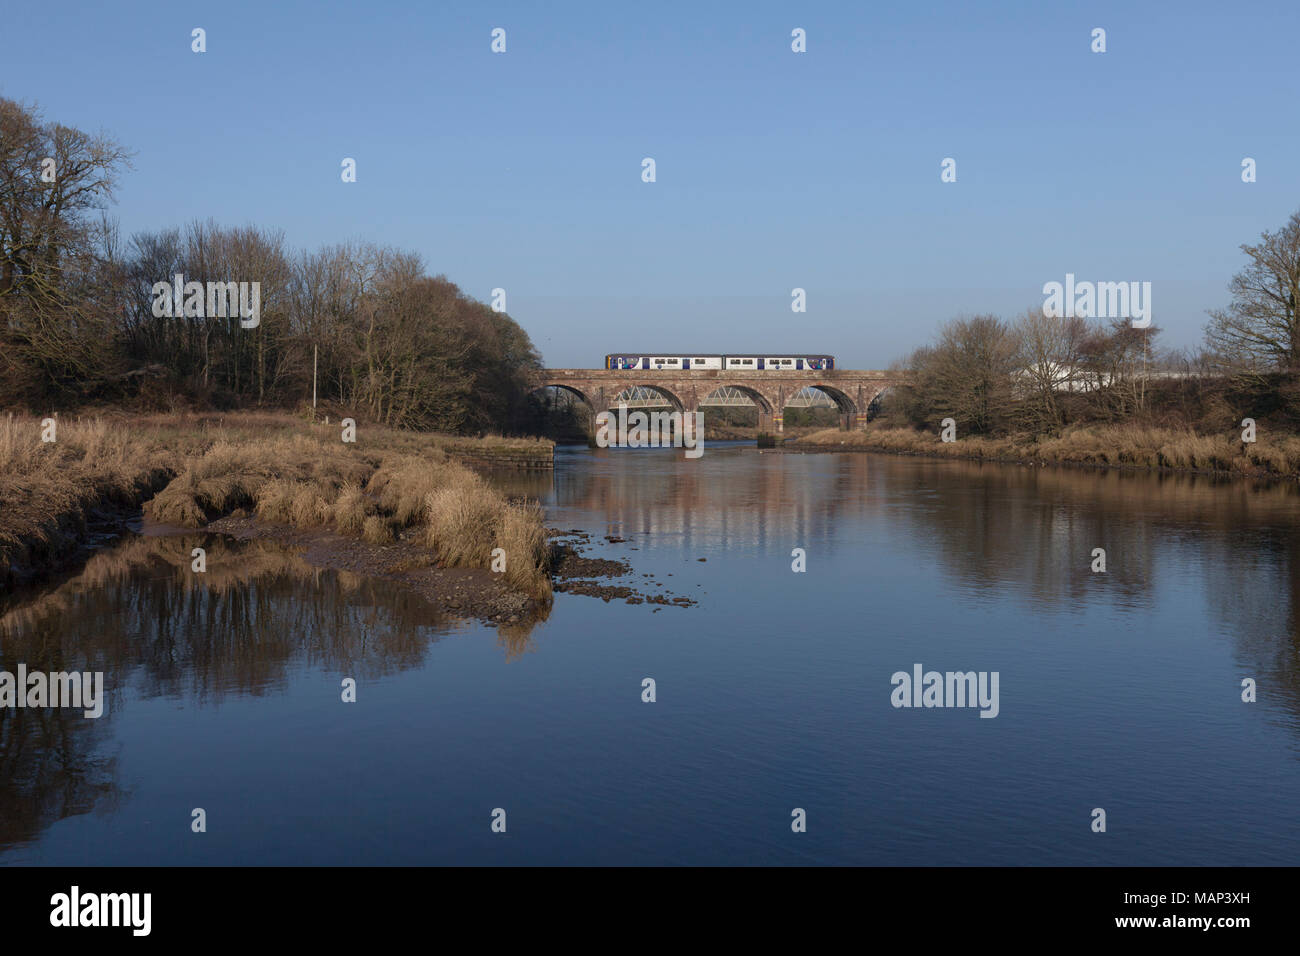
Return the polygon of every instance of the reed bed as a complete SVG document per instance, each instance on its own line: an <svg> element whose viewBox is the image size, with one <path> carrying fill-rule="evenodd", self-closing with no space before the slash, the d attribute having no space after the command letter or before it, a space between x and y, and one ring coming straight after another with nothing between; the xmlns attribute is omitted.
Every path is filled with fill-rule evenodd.
<svg viewBox="0 0 1300 956"><path fill-rule="evenodd" d="M305 425L289 416L261 415L224 418L91 419L58 423L56 442L41 442L41 419L11 416L0 421L0 586L53 567L79 546L93 517L113 506L129 511L142 506L152 520L185 528L201 528L212 520L241 510L269 523L333 530L380 546L411 539L427 547L433 559L448 567L493 568L495 548L505 550L505 578L512 587L539 599L550 597L549 556L541 510L514 504L442 449L447 446L472 449L477 440L366 428L364 442L343 443L336 427ZM517 441L492 436L478 446L489 450Z"/></svg>
<svg viewBox="0 0 1300 956"><path fill-rule="evenodd" d="M1300 478L1300 436L1271 434L1268 428L1260 428L1255 443L1243 443L1239 430L1228 434L1206 434L1183 429L1135 425L1089 425L1066 428L1059 436L1040 437L1017 435L998 438L970 437L945 444L936 433L883 427L851 432L830 428L801 437L795 446L838 447L952 458L1104 465L1214 472L1256 477Z"/></svg>

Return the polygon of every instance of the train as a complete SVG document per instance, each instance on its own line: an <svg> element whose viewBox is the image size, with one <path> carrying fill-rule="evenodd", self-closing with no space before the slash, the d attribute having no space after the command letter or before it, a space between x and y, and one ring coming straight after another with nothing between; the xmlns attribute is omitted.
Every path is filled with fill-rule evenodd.
<svg viewBox="0 0 1300 956"><path fill-rule="evenodd" d="M706 354L648 355L618 353L605 355L605 369L612 370L685 371L690 370L760 371L831 370L835 368L833 356L824 354L785 355L766 353L752 353L739 355Z"/></svg>

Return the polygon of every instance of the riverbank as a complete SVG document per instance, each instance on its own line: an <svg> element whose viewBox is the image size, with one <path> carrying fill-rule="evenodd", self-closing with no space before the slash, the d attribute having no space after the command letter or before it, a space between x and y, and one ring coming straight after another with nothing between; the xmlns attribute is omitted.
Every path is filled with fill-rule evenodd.
<svg viewBox="0 0 1300 956"><path fill-rule="evenodd" d="M307 531L336 534L378 548L406 545L410 567L481 569L530 602L550 601L549 551L540 508L509 501L456 457L476 462L521 455L550 459L550 442L498 438L470 439L359 426L354 441L345 442L339 424L312 424L288 415L254 414L220 416L148 416L63 420L52 428L35 417L10 417L0 424L0 594L77 562L103 536L121 532L142 507L151 520L183 528L204 529L228 517L255 523L267 535L289 538Z"/></svg>
<svg viewBox="0 0 1300 956"><path fill-rule="evenodd" d="M870 425L863 431L828 429L804 435L782 447L792 451L864 451L1033 465L1081 465L1181 471L1288 480L1300 480L1300 436L1270 434L1266 427L1259 428L1255 443L1242 443L1240 430L1229 434L1199 434L1189 430L1133 425L1094 425L1069 427L1056 437L1017 435L1000 438L971 437L943 443L937 434L909 429Z"/></svg>

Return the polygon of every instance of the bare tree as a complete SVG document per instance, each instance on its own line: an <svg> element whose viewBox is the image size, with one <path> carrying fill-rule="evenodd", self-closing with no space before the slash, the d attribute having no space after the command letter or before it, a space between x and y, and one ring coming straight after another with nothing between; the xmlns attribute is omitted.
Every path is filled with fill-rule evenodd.
<svg viewBox="0 0 1300 956"><path fill-rule="evenodd" d="M1153 342L1161 330L1157 327L1134 328L1128 319L1119 318L1089 328L1079 344L1081 383L1095 412L1103 418L1117 419L1146 411L1148 396L1148 372Z"/></svg>
<svg viewBox="0 0 1300 956"><path fill-rule="evenodd" d="M148 379L162 378L160 398L218 405L296 403L311 394L313 358L318 349L322 398L391 425L450 430L506 429L524 405L540 361L527 335L510 317L470 298L445 277L430 278L419 255L385 246L351 243L304 255L288 251L282 232L254 226L226 227L209 220L159 232L136 234L124 248L115 225L103 213L128 154L106 137L43 121L35 109L0 97L0 400L48 408L54 397L67 403L123 395ZM206 307L154 315L155 283L174 283L177 273L187 283L258 283L261 321L245 326L239 314L211 315Z"/></svg>
<svg viewBox="0 0 1300 956"><path fill-rule="evenodd" d="M1211 320L1206 329L1207 346L1226 358L1236 373L1258 378L1270 372L1300 372L1300 322L1296 308L1300 302L1300 211L1275 233L1264 232L1257 244L1240 246L1250 259L1245 268L1235 275L1230 284L1232 300L1227 309L1210 311Z"/></svg>
<svg viewBox="0 0 1300 956"><path fill-rule="evenodd" d="M989 434L1005 424L1013 402L1013 373L1016 365L1017 345L1010 328L996 316L982 315L971 318L951 320L943 327L935 346L918 350L911 358L912 373L910 386L930 421L951 416L964 430L978 434Z"/></svg>
<svg viewBox="0 0 1300 956"><path fill-rule="evenodd" d="M0 328L5 358L0 374L10 385L23 375L28 399L41 400L47 395L87 395L112 377L111 336L115 290L103 287L116 277L103 259L111 225L99 214L111 199L118 172L129 163L129 154L105 135L92 135L57 123L43 123L37 109L0 97Z"/></svg>
<svg viewBox="0 0 1300 956"><path fill-rule="evenodd" d="M1060 429L1066 422L1065 406L1062 396L1082 387L1081 348L1088 331L1085 319L1060 315L1046 315L1041 308L1031 308L1022 315L1013 328L1017 349L1016 386L1022 398L1021 411L1026 422L1036 431L1050 431Z"/></svg>

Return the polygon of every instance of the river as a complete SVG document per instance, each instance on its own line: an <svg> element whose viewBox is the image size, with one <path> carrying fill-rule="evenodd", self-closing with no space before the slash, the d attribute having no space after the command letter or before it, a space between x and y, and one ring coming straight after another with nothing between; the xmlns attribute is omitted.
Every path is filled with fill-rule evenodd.
<svg viewBox="0 0 1300 956"><path fill-rule="evenodd" d="M1010 466L861 454L763 453L744 445L711 444L698 460L671 449L557 449L555 473L499 477L503 489L539 498L553 527L592 532L591 556L629 559L642 588L696 599L696 607L633 604L560 592L547 620L509 633L443 616L386 582L312 568L274 545L197 535L132 534L93 556L83 570L8 608L0 619L0 668L103 670L109 698L100 720L62 709L0 711L0 864L826 864L1291 865L1300 851L1300 495L1295 488L1176 475ZM894 707L893 674L924 670L998 674L996 718L975 707ZM207 573L189 570L193 546L208 548ZM356 679L356 703L342 702L343 679ZM1106 572L1093 572L1095 548L1105 549ZM193 832L193 810L203 809L206 832ZM1094 809L1105 810L1105 832L1094 832ZM655 701L643 701L644 679L654 680Z"/></svg>

